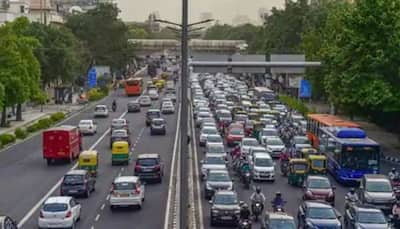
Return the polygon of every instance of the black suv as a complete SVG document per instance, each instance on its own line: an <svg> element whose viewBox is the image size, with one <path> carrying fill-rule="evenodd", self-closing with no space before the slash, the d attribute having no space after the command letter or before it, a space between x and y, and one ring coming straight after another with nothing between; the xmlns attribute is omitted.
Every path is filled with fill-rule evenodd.
<svg viewBox="0 0 400 229"><path fill-rule="evenodd" d="M237 193L233 191L223 190L218 190L210 202L212 206L210 210L211 226L218 224L229 224L236 225L238 221L240 213L239 201L238 200Z"/></svg>
<svg viewBox="0 0 400 229"><path fill-rule="evenodd" d="M163 171L164 167L163 163L159 154L140 154L137 159L136 162L134 172L135 176L139 176L142 180L154 180L154 179L161 183L162 182L162 178L164 174Z"/></svg>
<svg viewBox="0 0 400 229"><path fill-rule="evenodd" d="M157 118L161 118L161 111L158 109L149 109L146 113L146 119L145 124L146 122L146 126L150 126L152 119Z"/></svg>
<svg viewBox="0 0 400 229"><path fill-rule="evenodd" d="M150 129L150 133L151 135L155 134L159 134L164 135L166 134L166 123L164 119L160 118L154 118L151 123Z"/></svg>
<svg viewBox="0 0 400 229"><path fill-rule="evenodd" d="M60 195L63 196L83 196L87 198L88 198L91 192L95 190L95 185L96 181L94 177L90 176L90 175L87 170L71 170L65 175L64 176L61 186L60 191Z"/></svg>

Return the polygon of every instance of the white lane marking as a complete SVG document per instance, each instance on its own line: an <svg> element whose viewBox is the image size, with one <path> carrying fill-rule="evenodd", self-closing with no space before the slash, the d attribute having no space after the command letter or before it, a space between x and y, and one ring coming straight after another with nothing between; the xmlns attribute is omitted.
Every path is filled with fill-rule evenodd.
<svg viewBox="0 0 400 229"><path fill-rule="evenodd" d="M91 226L91 229L94 229L94 226Z"/></svg>
<svg viewBox="0 0 400 229"><path fill-rule="evenodd" d="M99 219L100 217L100 214L97 214L96 218L95 219L96 223Z"/></svg>
<svg viewBox="0 0 400 229"><path fill-rule="evenodd" d="M58 189L61 184L62 180L62 178L60 178L56 184L38 201L18 223L18 228L21 228L33 215L39 208L46 199L50 197L52 193L54 193L56 189ZM89 149L89 150L93 150L106 136L110 131L110 128L108 128L101 136ZM78 165L78 162L76 162L70 169L69 171L76 169ZM118 118L123 118L127 113L127 111L126 111Z"/></svg>
<svg viewBox="0 0 400 229"><path fill-rule="evenodd" d="M171 163L171 168L169 180L168 194L166 210L165 215L164 229L168 229L169 224L170 210L170 203L172 196L172 190L174 185L172 181L173 181L173 177L175 172L176 166L175 160L176 158L178 142L180 130L179 124L180 122L181 114L180 109L181 111L181 103L179 106L177 121L177 125L174 143L173 153Z"/></svg>
<svg viewBox="0 0 400 229"><path fill-rule="evenodd" d="M107 202L110 198L110 194L109 193L106 197Z"/></svg>
<svg viewBox="0 0 400 229"><path fill-rule="evenodd" d="M103 203L100 209L103 210L104 210L105 206L105 203Z"/></svg>
<svg viewBox="0 0 400 229"><path fill-rule="evenodd" d="M196 183L197 191L198 212L199 216L199 229L203 229L204 227L202 207L201 195L199 178L198 157L197 146L195 128L194 129L195 125L193 118L193 110L191 105L190 107L190 118L192 123L191 127L192 133L192 138L194 157Z"/></svg>

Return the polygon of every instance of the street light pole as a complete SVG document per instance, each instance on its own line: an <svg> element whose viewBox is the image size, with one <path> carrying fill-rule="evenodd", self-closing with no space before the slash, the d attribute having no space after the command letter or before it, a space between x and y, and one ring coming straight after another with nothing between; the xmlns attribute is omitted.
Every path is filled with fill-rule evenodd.
<svg viewBox="0 0 400 229"><path fill-rule="evenodd" d="M187 175L189 158L188 157L188 101L188 94L187 92L189 72L188 69L188 0L182 0L182 22L181 27L182 31L181 36L181 102L181 121L180 125L181 129L181 139L180 137L181 142L180 153L181 153L180 166L180 177L181 181L180 188L180 192L181 196L180 201L180 229L188 229L188 212L189 208L188 203L188 179Z"/></svg>

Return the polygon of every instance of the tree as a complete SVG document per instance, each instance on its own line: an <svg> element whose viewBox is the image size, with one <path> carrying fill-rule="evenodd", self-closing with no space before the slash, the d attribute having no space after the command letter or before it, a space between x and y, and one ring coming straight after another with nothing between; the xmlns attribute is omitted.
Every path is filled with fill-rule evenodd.
<svg viewBox="0 0 400 229"><path fill-rule="evenodd" d="M145 39L149 38L149 34L144 27L139 26L135 24L130 24L132 25L128 25L128 35L127 35L129 39Z"/></svg>
<svg viewBox="0 0 400 229"><path fill-rule="evenodd" d="M91 56L91 60L97 64L110 66L113 70L123 68L133 54L133 46L128 41L128 27L118 18L119 10L114 4L98 4L97 7L85 13L73 15L67 18L66 26L71 29L74 34L85 43L89 50Z"/></svg>
<svg viewBox="0 0 400 229"><path fill-rule="evenodd" d="M40 71L40 66L34 54L34 49L40 44L35 38L24 35L29 25L28 19L22 16L11 23L7 23L0 27L0 55L0 83L4 89L4 94L2 102L2 113L1 126L7 126L7 120L6 107L17 105L17 120L22 120L21 104L33 96L39 91Z"/></svg>

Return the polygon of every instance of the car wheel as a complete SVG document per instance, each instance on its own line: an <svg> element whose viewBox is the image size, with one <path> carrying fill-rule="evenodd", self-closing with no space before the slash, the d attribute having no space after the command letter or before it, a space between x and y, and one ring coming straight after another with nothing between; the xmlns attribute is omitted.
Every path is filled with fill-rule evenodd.
<svg viewBox="0 0 400 229"><path fill-rule="evenodd" d="M142 209L142 205L138 205L138 208L139 210Z"/></svg>
<svg viewBox="0 0 400 229"><path fill-rule="evenodd" d="M215 226L216 225L214 221L212 220L210 220L210 226Z"/></svg>
<svg viewBox="0 0 400 229"><path fill-rule="evenodd" d="M48 166L52 164L52 159L47 159L47 164Z"/></svg>

